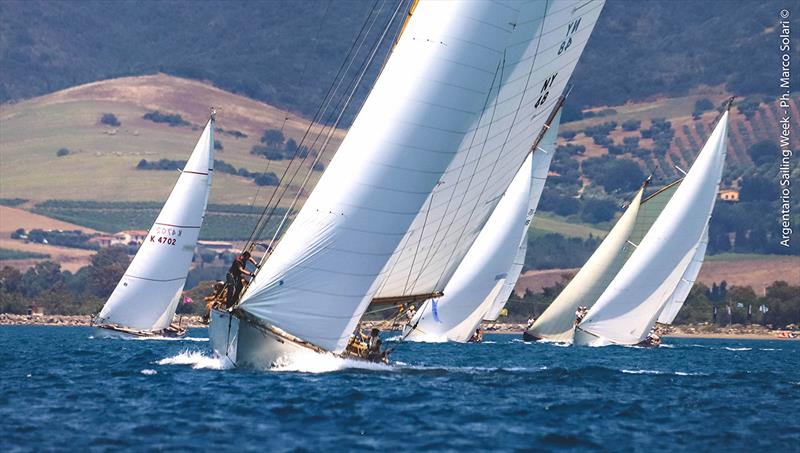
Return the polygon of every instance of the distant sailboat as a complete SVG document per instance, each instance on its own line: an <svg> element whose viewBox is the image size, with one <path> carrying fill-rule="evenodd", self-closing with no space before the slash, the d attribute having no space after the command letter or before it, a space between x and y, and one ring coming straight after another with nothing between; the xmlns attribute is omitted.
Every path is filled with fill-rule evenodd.
<svg viewBox="0 0 800 453"><path fill-rule="evenodd" d="M214 111L205 127L191 155L156 220L125 273L93 323L104 331L137 336L180 336L186 333L182 328L171 325L182 293L203 221L212 180L214 159Z"/></svg>
<svg viewBox="0 0 800 453"><path fill-rule="evenodd" d="M629 240L635 227L646 184L644 184L633 199L624 213L597 249L575 276L552 303L523 335L526 341L546 340L566 342L572 340L574 329L575 314L578 307L591 307L624 264L632 247Z"/></svg>
<svg viewBox="0 0 800 453"><path fill-rule="evenodd" d="M426 301L405 328L405 339L412 341L438 342L442 341L467 342L474 334L482 320L493 307L508 280L515 282L520 272L510 275L515 269L514 263L523 244L527 244L527 231L536 209L554 151L560 113L554 112L555 116L532 152L526 159L475 241L444 290L444 296Z"/></svg>
<svg viewBox="0 0 800 453"><path fill-rule="evenodd" d="M698 261L697 256L702 249L709 219L713 209L722 175L725 160L728 112L726 110L693 165L640 242L634 243L635 249L624 265L576 328L573 344L599 346L611 344L631 345L648 344L648 337L663 310L677 295L680 300L686 290L679 288L681 281L694 279L695 270L689 268Z"/></svg>
<svg viewBox="0 0 800 453"><path fill-rule="evenodd" d="M232 310L213 310L209 336L216 353L236 363L268 368L284 359L307 353L344 353L365 310L374 301L423 301L444 288L526 157L530 147L568 81L603 6L603 1L515 2L423 1L419 2L356 119L317 186Z"/></svg>

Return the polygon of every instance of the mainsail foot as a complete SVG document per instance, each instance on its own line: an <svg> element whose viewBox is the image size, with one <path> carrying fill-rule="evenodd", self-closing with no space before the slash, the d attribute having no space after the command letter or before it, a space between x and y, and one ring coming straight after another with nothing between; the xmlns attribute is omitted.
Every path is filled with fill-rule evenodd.
<svg viewBox="0 0 800 453"><path fill-rule="evenodd" d="M576 326L573 338L573 346L580 346L599 347L608 346L614 344L614 343L606 339L602 338L580 328Z"/></svg>

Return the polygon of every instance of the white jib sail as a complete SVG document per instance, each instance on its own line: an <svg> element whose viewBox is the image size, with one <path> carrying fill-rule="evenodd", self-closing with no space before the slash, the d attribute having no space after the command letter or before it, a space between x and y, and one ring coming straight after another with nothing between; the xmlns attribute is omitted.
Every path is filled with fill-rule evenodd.
<svg viewBox="0 0 800 453"><path fill-rule="evenodd" d="M623 266L628 256L628 251L631 246L629 240L636 224L644 188L638 192L624 213L594 253L559 295L535 322L529 331L535 337L557 341L568 341L572 339L576 309L580 306L591 307Z"/></svg>
<svg viewBox="0 0 800 453"><path fill-rule="evenodd" d="M214 158L214 120L210 119L190 157L146 238L98 316L101 323L111 323L134 329L156 331L168 327L173 318L189 269L204 216L212 179Z"/></svg>
<svg viewBox="0 0 800 453"><path fill-rule="evenodd" d="M637 344L645 339L664 305L676 287L694 253L695 248L700 239L713 209L724 165L725 157L728 113L725 112L688 173L667 205L629 259L590 311L579 327L590 334L617 344Z"/></svg>
<svg viewBox="0 0 800 453"><path fill-rule="evenodd" d="M510 183L566 85L603 7L603 1L564 0L549 2L544 1L508 2L502 4L514 9L513 27L492 84L493 95L482 111L477 129L462 141L454 158L411 226L394 255L384 270L377 297L393 297L428 294L443 291Z"/></svg>
<svg viewBox="0 0 800 453"><path fill-rule="evenodd" d="M488 309L483 316L484 320L495 321L506 304L515 286L524 266L527 249L529 228L537 209L546 181L556 148L556 142L560 120L560 109L550 127L533 154L530 195L526 222L520 233L518 249L501 287Z"/></svg>
<svg viewBox="0 0 800 453"><path fill-rule="evenodd" d="M672 324L672 323L683 305L691 290L700 272L705 256L708 243L708 226L707 224L700 241L697 246L692 259L682 277L675 290L668 300L658 317L658 322L664 324Z"/></svg>
<svg viewBox="0 0 800 453"><path fill-rule="evenodd" d="M313 192L245 293L238 307L264 322L329 351L341 352L376 292L380 274L460 148L477 134L486 135L485 127L478 131L486 108L497 103L497 75L506 55L527 26L520 21L522 6L526 11L535 5L523 3L420 1L355 121ZM527 47L529 35L521 47Z"/></svg>
<svg viewBox="0 0 800 453"><path fill-rule="evenodd" d="M451 341L463 342L468 340L472 333L480 322L485 311L493 300L488 297L495 287L499 290L517 252L519 243L519 232L527 223L528 204L530 199L530 180L533 156L529 155L515 177L451 280L446 287L443 296L424 305L409 324L414 327L406 338L410 340L438 339L444 337ZM457 327L483 305L482 312L473 317L473 325Z"/></svg>

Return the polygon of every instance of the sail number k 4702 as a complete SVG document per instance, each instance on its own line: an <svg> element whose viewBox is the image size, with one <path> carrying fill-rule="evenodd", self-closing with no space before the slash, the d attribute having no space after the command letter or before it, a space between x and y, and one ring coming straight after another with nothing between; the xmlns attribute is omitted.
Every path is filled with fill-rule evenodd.
<svg viewBox="0 0 800 453"><path fill-rule="evenodd" d="M176 239L163 236L160 236L150 235L150 242L158 243L168 245L176 245Z"/></svg>

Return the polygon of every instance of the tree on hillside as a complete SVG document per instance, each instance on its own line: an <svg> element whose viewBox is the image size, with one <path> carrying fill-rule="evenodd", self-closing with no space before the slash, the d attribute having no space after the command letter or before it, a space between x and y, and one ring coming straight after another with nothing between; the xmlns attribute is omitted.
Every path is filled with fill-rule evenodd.
<svg viewBox="0 0 800 453"><path fill-rule="evenodd" d="M751 201L772 201L777 199L779 188L777 182L766 177L757 175L746 176L742 179L740 193L740 199L742 202Z"/></svg>
<svg viewBox="0 0 800 453"><path fill-rule="evenodd" d="M107 126L117 127L121 126L121 123L116 116L112 113L105 113L101 116L100 123L102 124L109 125Z"/></svg>
<svg viewBox="0 0 800 453"><path fill-rule="evenodd" d="M262 135L260 140L266 147L271 148L276 148L281 147L284 143L285 139L284 135L280 130L272 129L267 129Z"/></svg>
<svg viewBox="0 0 800 453"><path fill-rule="evenodd" d="M88 281L88 289L93 295L104 299L111 295L118 282L122 277L130 262L127 252L127 248L120 246L113 246L99 250L92 258L87 277Z"/></svg>
<svg viewBox="0 0 800 453"><path fill-rule="evenodd" d="M747 153L755 164L757 166L768 164L774 164L779 161L780 153L778 145L774 142L769 140L765 140L754 144L747 149Z"/></svg>

